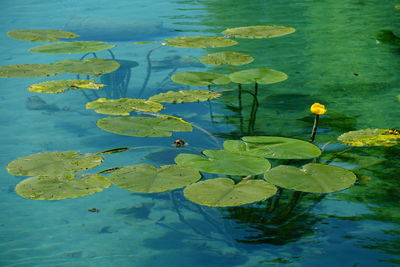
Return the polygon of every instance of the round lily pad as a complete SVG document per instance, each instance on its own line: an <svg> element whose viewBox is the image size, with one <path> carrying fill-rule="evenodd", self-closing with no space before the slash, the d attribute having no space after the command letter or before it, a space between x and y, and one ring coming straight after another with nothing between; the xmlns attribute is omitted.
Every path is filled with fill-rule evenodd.
<svg viewBox="0 0 400 267"><path fill-rule="evenodd" d="M221 74L204 72L178 72L180 73L175 73L171 78L172 81L176 83L187 85L200 86L208 86L214 84L220 85L222 84L226 84L230 83L230 79L226 76Z"/></svg>
<svg viewBox="0 0 400 267"><path fill-rule="evenodd" d="M68 54L81 53L96 52L106 50L115 47L115 45L110 45L105 42L95 41L71 41L69 42L58 42L46 44L34 47L28 50L31 52L36 53L62 54Z"/></svg>
<svg viewBox="0 0 400 267"><path fill-rule="evenodd" d="M243 180L239 183L235 185L232 179L226 178L216 178L195 183L188 186L184 189L184 196L191 201L201 205L213 207L221 207L238 206L248 204L267 199L275 194L277 190L275 186L267 182L260 180Z"/></svg>
<svg viewBox="0 0 400 267"><path fill-rule="evenodd" d="M258 68L256 69L251 69L239 71L233 73L229 75L230 80L233 82L241 84L259 83L260 84L270 84L280 82L286 80L288 77L285 73L270 69Z"/></svg>
<svg viewBox="0 0 400 267"><path fill-rule="evenodd" d="M119 187L136 192L145 193L151 193L162 192L177 189L195 182L202 177L198 171L180 166L174 165L169 165L163 166L159 169L149 164L139 164L137 165L129 166L121 168L113 172L109 177L112 183Z"/></svg>
<svg viewBox="0 0 400 267"><path fill-rule="evenodd" d="M356 175L352 172L346 169L340 167L320 164L314 163L304 165L301 169L294 166L282 165L271 169L264 174L265 179L269 182L275 185L288 189L292 189L298 191L314 193L330 193L346 189L353 185L356 181Z"/></svg>
<svg viewBox="0 0 400 267"><path fill-rule="evenodd" d="M253 26L233 28L226 29L223 33L227 34L231 37L248 38L269 38L281 36L289 34L295 32L295 28L283 26L270 26L264 25L266 26Z"/></svg>
<svg viewBox="0 0 400 267"><path fill-rule="evenodd" d="M72 151L61 152L55 151L57 152L47 152L34 154L24 157L19 158L11 162L7 166L7 171L11 174L15 175L28 176L42 175L51 176L55 176L65 172L72 172L90 169L101 164L103 161L103 157L98 155L92 154L83 155L78 152Z"/></svg>
<svg viewBox="0 0 400 267"><path fill-rule="evenodd" d="M206 157L203 157L199 155L182 153L175 158L175 162L179 165L199 170L204 172L211 173L231 175L254 175L262 173L271 168L271 165L268 160L260 157L249 156L223 150L206 150L202 152Z"/></svg>
<svg viewBox="0 0 400 267"><path fill-rule="evenodd" d="M153 96L149 98L149 100L158 102L169 103L180 103L197 102L211 100L221 96L221 94L207 90L182 90L180 91L169 91L166 93L161 93Z"/></svg>
<svg viewBox="0 0 400 267"><path fill-rule="evenodd" d="M43 93L61 93L69 89L98 89L102 88L105 84L97 84L92 80L59 80L55 81L49 81L31 85L28 89L28 90L32 92Z"/></svg>
<svg viewBox="0 0 400 267"><path fill-rule="evenodd" d="M232 46L237 44L237 42L224 37L174 37L176 38L171 38L165 39L165 43L163 43L164 45L176 47L189 48L208 48L223 47Z"/></svg>
<svg viewBox="0 0 400 267"><path fill-rule="evenodd" d="M58 30L44 29L25 29L23 30L14 30L7 32L8 36L14 39L25 41L34 42L39 42L44 41L42 42L53 41L57 41L60 39L70 39L75 38L80 36L76 34L71 32Z"/></svg>
<svg viewBox="0 0 400 267"><path fill-rule="evenodd" d="M351 146L361 147L362 146L392 146L396 145L400 143L400 131L387 129L363 129L365 130L351 131L343 134L338 137L338 140L342 143Z"/></svg>
<svg viewBox="0 0 400 267"><path fill-rule="evenodd" d="M39 176L26 179L17 184L16 189L17 194L25 198L37 200L57 200L81 197L103 191L104 188L108 188L112 183L105 177L96 175L90 175L76 180L73 175L65 175L64 177L56 176L55 177L49 176Z"/></svg>
<svg viewBox="0 0 400 267"><path fill-rule="evenodd" d="M321 155L321 150L313 144L302 140L290 138L266 136L247 136L242 138L243 142L239 140L228 140L224 142L224 149L233 152L235 152L246 155L262 157L274 159L305 159L317 157Z"/></svg>
<svg viewBox="0 0 400 267"><path fill-rule="evenodd" d="M225 51L206 55L200 58L199 61L205 64L216 65L222 65L226 64L238 66L238 65L242 65L250 63L255 59L249 55L235 52L231 52Z"/></svg>
<svg viewBox="0 0 400 267"><path fill-rule="evenodd" d="M86 104L86 109L94 109L98 113L112 115L129 115L133 111L153 112L157 112L163 109L163 106L159 103L143 99L138 99L124 98L112 100L105 98L100 98L94 101L93 101Z"/></svg>
<svg viewBox="0 0 400 267"><path fill-rule="evenodd" d="M48 64L18 64L16 65L12 65L0 66L0 77L5 78L31 77L43 77L55 75L63 72L57 69L52 65Z"/></svg>
<svg viewBox="0 0 400 267"><path fill-rule="evenodd" d="M159 117L155 118L149 117L108 117L101 119L97 121L97 126L103 130L117 134L130 136L147 137L159 137L172 136L172 132L181 132L192 131L192 127L191 124L181 119L176 118L174 117L167 116L163 117Z"/></svg>
<svg viewBox="0 0 400 267"><path fill-rule="evenodd" d="M61 71L75 74L90 75L100 75L113 72L118 69L120 65L117 61L95 58L89 58L91 59L86 59L82 61L76 60L72 60L70 59L61 61L54 63L54 67Z"/></svg>

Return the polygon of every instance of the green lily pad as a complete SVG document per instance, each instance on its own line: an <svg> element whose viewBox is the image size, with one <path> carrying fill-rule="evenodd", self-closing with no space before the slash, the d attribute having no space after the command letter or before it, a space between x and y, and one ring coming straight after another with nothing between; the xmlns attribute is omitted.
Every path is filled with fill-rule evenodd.
<svg viewBox="0 0 400 267"><path fill-rule="evenodd" d="M264 25L266 26L253 26L233 28L226 29L223 33L227 34L231 37L248 38L269 38L281 36L289 34L295 32L295 28L283 26L270 26Z"/></svg>
<svg viewBox="0 0 400 267"><path fill-rule="evenodd" d="M70 32L58 30L32 29L28 29L24 30L14 30L7 32L8 36L14 39L25 41L34 42L38 42L57 41L60 39L70 39L75 38L80 36L76 34L71 32Z"/></svg>
<svg viewBox="0 0 400 267"><path fill-rule="evenodd" d="M396 145L400 143L400 131L387 129L363 129L365 130L351 131L343 134L338 137L338 140L342 143L351 146L361 147L362 146L392 146Z"/></svg>
<svg viewBox="0 0 400 267"><path fill-rule="evenodd" d="M211 173L231 175L254 175L262 173L270 169L271 165L268 160L259 157L249 156L223 150L206 150L202 152L207 158L203 157L199 155L182 153L175 158L175 162L179 165L199 170L204 172Z"/></svg>
<svg viewBox="0 0 400 267"><path fill-rule="evenodd" d="M3 78L8 78L31 77L43 77L55 75L63 72L57 69L52 65L48 64L18 64L16 65L10 65L0 66L0 77Z"/></svg>
<svg viewBox="0 0 400 267"><path fill-rule="evenodd" d="M244 142L237 140L228 140L224 142L224 148L225 150L251 156L263 157L274 159L305 159L317 157L321 155L321 150L315 145L305 141L290 138L266 136L247 136L242 138Z"/></svg>
<svg viewBox="0 0 400 267"><path fill-rule="evenodd" d="M400 9L400 4L396 5L393 7L396 9Z"/></svg>
<svg viewBox="0 0 400 267"><path fill-rule="evenodd" d="M165 39L165 43L163 43L164 45L176 47L189 48L208 48L223 47L232 46L237 44L237 42L224 37L174 37L176 38L171 38Z"/></svg>
<svg viewBox="0 0 400 267"><path fill-rule="evenodd" d="M167 165L163 166L159 169L149 164L139 164L121 168L113 172L109 177L112 183L119 187L136 192L145 193L151 193L162 192L181 188L195 182L202 177L198 171L180 166L174 165Z"/></svg>
<svg viewBox="0 0 400 267"><path fill-rule="evenodd" d="M330 193L346 189L353 185L357 179L354 173L346 169L340 167L320 164L314 163L304 165L301 169L293 166L281 165L271 169L264 174L264 178L269 182L275 185L288 189L305 192L316 193Z"/></svg>
<svg viewBox="0 0 400 267"><path fill-rule="evenodd" d="M221 207L238 206L248 204L267 199L275 194L277 190L275 186L267 182L260 180L243 180L239 183L235 185L232 179L226 178L216 178L195 183L188 186L184 189L184 196L191 201L201 205L213 207Z"/></svg>
<svg viewBox="0 0 400 267"><path fill-rule="evenodd" d="M62 54L88 53L91 52L97 52L113 48L116 45L110 45L105 42L93 41L72 41L68 42L58 42L46 44L34 47L28 50L31 52L36 53Z"/></svg>
<svg viewBox="0 0 400 267"><path fill-rule="evenodd" d="M159 103L143 99L138 99L124 98L112 100L105 98L100 98L96 100L86 104L86 109L94 109L98 113L112 115L129 115L133 111L153 112L157 112L163 109L163 106Z"/></svg>
<svg viewBox="0 0 400 267"><path fill-rule="evenodd" d="M221 74L204 72L178 72L180 73L175 73L171 78L172 81L176 83L187 85L200 86L208 86L214 84L220 85L222 84L226 84L230 83L230 79L226 76Z"/></svg>
<svg viewBox="0 0 400 267"><path fill-rule="evenodd" d="M55 81L49 81L31 85L28 89L28 90L32 92L43 93L61 93L69 89L98 89L102 88L105 84L97 84L92 80L59 80Z"/></svg>
<svg viewBox="0 0 400 267"><path fill-rule="evenodd" d="M72 60L70 59L57 62L53 64L59 71L66 72L75 74L90 75L100 75L113 72L118 69L120 65L117 61L95 58L89 58L91 59L86 59L82 61L76 60Z"/></svg>
<svg viewBox="0 0 400 267"><path fill-rule="evenodd" d="M99 165L103 162L103 157L98 155L92 154L83 155L78 152L72 151L61 152L55 151L57 152L47 152L34 154L24 157L19 158L11 162L7 166L7 171L11 174L15 175L28 176L42 175L51 176L56 176L62 173L80 171L89 169Z"/></svg>
<svg viewBox="0 0 400 267"><path fill-rule="evenodd" d="M169 91L166 93L161 93L153 96L149 98L149 100L158 102L169 103L180 103L197 102L211 100L221 96L221 94L219 93L213 92L209 90L182 90L180 91Z"/></svg>
<svg viewBox="0 0 400 267"><path fill-rule="evenodd" d="M286 80L288 77L285 73L270 69L258 68L256 69L251 69L239 71L233 73L229 75L230 80L233 82L241 84L259 83L260 84L270 84L280 82Z"/></svg>
<svg viewBox="0 0 400 267"><path fill-rule="evenodd" d="M205 64L216 65L222 65L226 64L238 66L238 65L242 65L250 63L255 59L249 55L235 52L231 52L225 51L223 52L219 52L211 54L209 54L200 58L199 61Z"/></svg>
<svg viewBox="0 0 400 267"><path fill-rule="evenodd" d="M130 136L147 137L159 137L172 136L172 132L183 132L192 131L192 127L191 124L181 119L170 116L164 116L162 117L153 118L149 117L108 117L101 119L97 121L97 126L103 130L117 134Z"/></svg>
<svg viewBox="0 0 400 267"><path fill-rule="evenodd" d="M108 188L112 183L105 177L96 175L91 175L78 179L74 179L74 174L68 174L63 177L57 176L38 176L26 179L17 184L16 189L17 194L25 198L37 200L57 200L81 197L103 191L104 188Z"/></svg>

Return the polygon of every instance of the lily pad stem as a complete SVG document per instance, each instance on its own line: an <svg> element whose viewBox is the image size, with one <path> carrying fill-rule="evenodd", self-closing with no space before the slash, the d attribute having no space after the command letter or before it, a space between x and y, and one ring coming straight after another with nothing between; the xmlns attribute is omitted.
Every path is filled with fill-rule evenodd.
<svg viewBox="0 0 400 267"><path fill-rule="evenodd" d="M258 84L256 81L253 97L253 102L250 114L250 118L248 128L248 134L254 134L254 130L255 126L256 118L257 111L259 104L257 96L258 94Z"/></svg>
<svg viewBox="0 0 400 267"><path fill-rule="evenodd" d="M311 135L310 140L310 142L314 142L317 131L319 120L319 115L317 114L316 113L313 126Z"/></svg>
<svg viewBox="0 0 400 267"><path fill-rule="evenodd" d="M141 97L146 87L151 75L151 69L152 67L150 57L153 52L157 49L162 47L162 45L157 47L156 47L152 49L148 52L146 56L147 62L147 73L144 81L142 87L139 92L138 97L139 98Z"/></svg>
<svg viewBox="0 0 400 267"><path fill-rule="evenodd" d="M238 87L238 104L239 112L240 128L240 132L242 136L243 134L243 123L244 125L242 110L242 86L239 82Z"/></svg>

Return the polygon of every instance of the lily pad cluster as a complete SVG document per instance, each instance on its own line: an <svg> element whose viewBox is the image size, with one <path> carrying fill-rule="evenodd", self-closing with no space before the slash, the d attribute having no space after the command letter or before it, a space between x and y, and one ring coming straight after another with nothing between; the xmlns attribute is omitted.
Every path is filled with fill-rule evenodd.
<svg viewBox="0 0 400 267"><path fill-rule="evenodd" d="M396 145L400 143L400 131L396 130L386 129L363 129L365 130L352 131L345 133L338 137L338 140L342 143L351 146L359 147L368 146L392 146Z"/></svg>

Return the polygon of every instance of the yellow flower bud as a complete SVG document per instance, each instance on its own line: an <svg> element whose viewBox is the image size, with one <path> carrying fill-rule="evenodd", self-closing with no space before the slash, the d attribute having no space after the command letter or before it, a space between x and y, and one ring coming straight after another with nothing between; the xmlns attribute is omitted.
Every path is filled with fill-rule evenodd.
<svg viewBox="0 0 400 267"><path fill-rule="evenodd" d="M324 105L323 105L319 103L315 103L310 107L310 111L314 114L318 115L322 115L326 113L327 110Z"/></svg>

